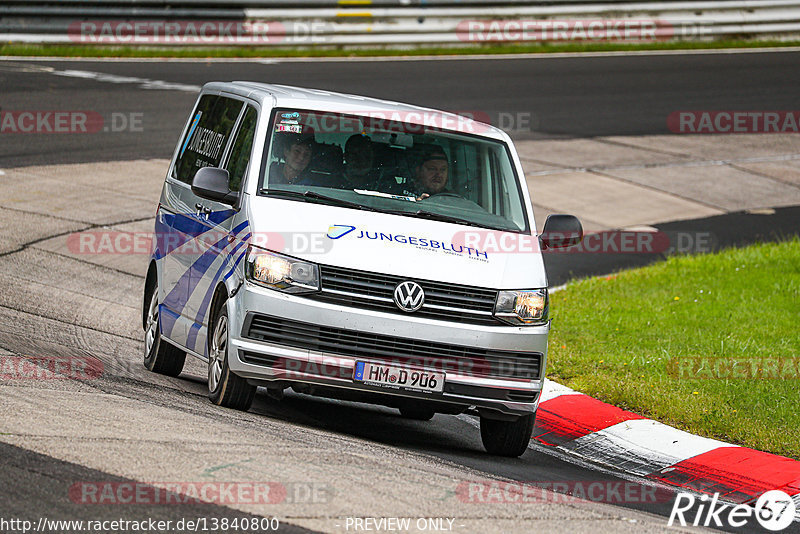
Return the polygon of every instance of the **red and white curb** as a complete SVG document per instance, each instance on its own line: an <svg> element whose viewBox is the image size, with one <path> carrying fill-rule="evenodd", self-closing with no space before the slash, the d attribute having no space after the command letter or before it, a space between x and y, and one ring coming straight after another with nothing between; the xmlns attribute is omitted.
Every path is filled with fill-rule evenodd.
<svg viewBox="0 0 800 534"><path fill-rule="evenodd" d="M771 490L780 490L790 495L800 508L800 461L694 435L602 402L547 379L538 410L532 438L543 445L559 449L589 462L690 491L708 494L719 493L721 499L738 504L755 502L761 494Z"/></svg>

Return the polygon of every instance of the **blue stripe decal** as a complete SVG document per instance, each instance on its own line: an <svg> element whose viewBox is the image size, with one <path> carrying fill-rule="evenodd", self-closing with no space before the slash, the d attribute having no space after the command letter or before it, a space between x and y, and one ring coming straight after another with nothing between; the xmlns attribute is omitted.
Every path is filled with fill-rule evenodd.
<svg viewBox="0 0 800 534"><path fill-rule="evenodd" d="M231 217L237 213L234 209L225 209L227 210L214 211L210 212L207 219L203 219L208 223L209 223L213 226L217 226L227 220Z"/></svg>
<svg viewBox="0 0 800 534"><path fill-rule="evenodd" d="M172 333L175 323L179 316L179 315L165 307L162 303L159 306L159 314L160 330L163 335L170 338L172 337Z"/></svg>
<svg viewBox="0 0 800 534"><path fill-rule="evenodd" d="M190 329L187 339L187 347L189 347L196 352L199 352L195 346L197 336L202 326L196 323L193 323ZM203 356L208 357L205 350L202 352Z"/></svg>
<svg viewBox="0 0 800 534"><path fill-rule="evenodd" d="M235 227L232 233L227 234L203 252L185 272L181 275L176 284L165 298L162 305L168 312L166 326L171 333L175 322L182 313L196 288L219 254L226 254L224 249L233 244L228 242L230 237L235 237L250 225L245 221ZM160 224L158 235L163 244L160 248L163 254L170 252L181 254L181 250L176 250L193 239L203 240L203 233L211 232L214 228L196 218L181 214L165 214L165 219L173 223L171 230L169 224ZM209 214L208 221L218 226L235 214L235 210L220 210ZM187 346L191 347L197 335L194 324L188 333L191 337ZM199 250L205 246L198 242L193 245ZM241 240L233 250L237 250L243 244ZM191 249L182 253L191 254ZM203 305L208 306L204 299ZM223 262L223 269L227 262ZM169 230L164 232L165 227Z"/></svg>
<svg viewBox="0 0 800 534"><path fill-rule="evenodd" d="M232 233L235 235L240 234L238 233L249 226L249 225L248 221L245 221L233 229Z"/></svg>
<svg viewBox="0 0 800 534"><path fill-rule="evenodd" d="M247 251L245 249L238 257L234 263L233 267L230 270L224 277L222 280L227 281L229 277L233 275L238 265L245 256Z"/></svg>
<svg viewBox="0 0 800 534"><path fill-rule="evenodd" d="M193 347L196 341L197 334L204 321L210 305L210 301L215 290L219 279L222 273L227 268L227 262L223 262L223 264L217 271L211 281L201 304L199 308L199 312L190 330L187 342L188 346ZM240 241L230 252L228 256L233 256L245 243Z"/></svg>
<svg viewBox="0 0 800 534"><path fill-rule="evenodd" d="M165 298L164 303L174 310L180 312L184 309L191 295L207 270L210 268L219 251L220 246L223 242L227 242L229 236L226 235L207 250L183 273L175 286ZM200 243L194 246L201 247Z"/></svg>
<svg viewBox="0 0 800 534"><path fill-rule="evenodd" d="M235 214L235 210L231 209L211 212L207 221L202 221L195 216L183 213L176 214L168 213L162 213L163 223L156 219L156 249L159 254L158 259L171 253L193 239L211 230L213 226L219 226ZM246 221L243 225L248 226Z"/></svg>

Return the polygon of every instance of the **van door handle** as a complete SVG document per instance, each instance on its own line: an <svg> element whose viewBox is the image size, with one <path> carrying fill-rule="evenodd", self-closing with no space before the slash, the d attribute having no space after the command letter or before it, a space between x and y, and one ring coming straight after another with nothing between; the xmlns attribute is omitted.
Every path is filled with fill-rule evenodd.
<svg viewBox="0 0 800 534"><path fill-rule="evenodd" d="M195 206L196 212L195 212L198 217L202 214L203 214L207 216L211 213L212 209L210 207L202 205L201 203L196 203Z"/></svg>

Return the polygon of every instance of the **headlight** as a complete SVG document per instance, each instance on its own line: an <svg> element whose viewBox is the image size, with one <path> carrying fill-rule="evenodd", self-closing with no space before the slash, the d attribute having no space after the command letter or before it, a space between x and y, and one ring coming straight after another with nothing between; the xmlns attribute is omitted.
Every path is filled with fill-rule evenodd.
<svg viewBox="0 0 800 534"><path fill-rule="evenodd" d="M319 270L317 265L293 258L284 255L250 246L248 250L246 274L248 280L263 286L289 293L300 293L317 291L319 287Z"/></svg>
<svg viewBox="0 0 800 534"><path fill-rule="evenodd" d="M499 319L512 325L540 325L547 322L549 302L547 289L520 291L499 291L493 314Z"/></svg>

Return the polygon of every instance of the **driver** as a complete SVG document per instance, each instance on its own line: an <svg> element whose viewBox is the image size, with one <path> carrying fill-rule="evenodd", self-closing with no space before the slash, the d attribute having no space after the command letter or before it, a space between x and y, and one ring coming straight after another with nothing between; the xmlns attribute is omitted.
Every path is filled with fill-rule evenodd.
<svg viewBox="0 0 800 534"><path fill-rule="evenodd" d="M446 189L448 178L449 163L446 155L443 149L439 147L432 147L425 150L420 158L415 174L415 180L418 193L417 200L422 200L434 195L442 193L447 193L454 194L453 192Z"/></svg>

